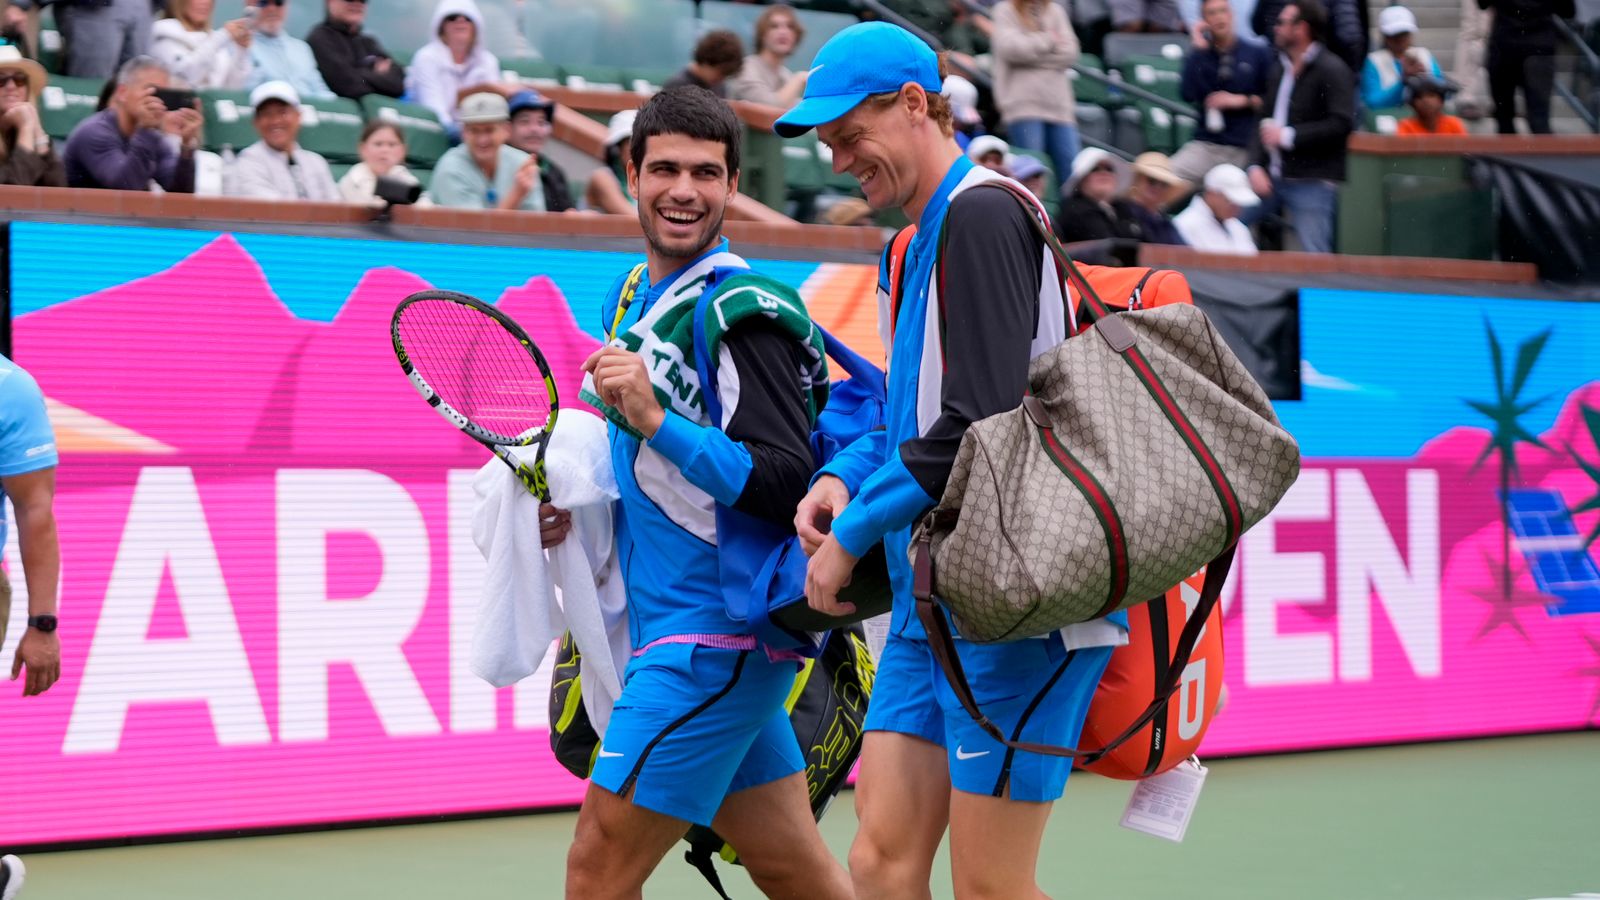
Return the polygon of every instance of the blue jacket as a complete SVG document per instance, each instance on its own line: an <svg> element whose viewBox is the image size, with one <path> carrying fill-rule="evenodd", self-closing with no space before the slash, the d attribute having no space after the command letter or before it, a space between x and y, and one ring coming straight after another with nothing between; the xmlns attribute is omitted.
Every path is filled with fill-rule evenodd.
<svg viewBox="0 0 1600 900"><path fill-rule="evenodd" d="M914 523L937 502L966 424L1016 406L1026 387L1026 362L1058 343L1065 335L1065 308L1059 285L1041 281L1043 245L1023 217L1027 214L1013 198L994 190L975 192L973 209L998 214L972 229L998 236L997 247L961 247L953 236L947 252L940 243L953 199L970 186L998 176L962 157L954 163L920 218L904 262L904 292L891 343L886 430L872 433L848 447L819 472L840 477L853 499L833 523L832 532L845 550L859 558L880 539L885 545L894 597L891 631L910 638L926 639L915 613L908 553ZM1125 613L1071 627L1062 632L1069 646L1111 645L1124 642ZM937 342L944 322L929 319L934 291L949 289L941 302L952 326L947 339L952 378L944 379L947 363ZM983 310L991 285L999 292L1030 291L1021 310ZM932 283L940 252L958 255L975 250L980 257L951 259L939 286ZM1000 359L968 345L974 331L983 343L1006 348ZM880 265L880 305L889 295L887 254ZM959 354L965 364L996 370L979 378L956 361ZM989 249L1011 254L1011 258L998 266ZM890 312L884 309L879 320L887 323Z"/></svg>
<svg viewBox="0 0 1600 900"><path fill-rule="evenodd" d="M736 551L719 545L715 508L720 504L788 526L812 472L808 418L800 380L802 347L774 331L740 325L723 340L715 365L722 374L732 365L738 377L718 376L723 419L720 428L692 421L670 409L657 433L644 443L613 425L610 429L611 456L619 487L615 529L628 601L631 641L636 650L663 638L687 635L748 635L748 624L729 617L719 576L719 555ZM656 284L640 285L619 329L627 330L659 302L693 300L725 273L749 268L722 243ZM609 333L616 317L625 276L615 282L602 305L602 328ZM691 359L683 377L695 377ZM741 394L758 402L739 403Z"/></svg>

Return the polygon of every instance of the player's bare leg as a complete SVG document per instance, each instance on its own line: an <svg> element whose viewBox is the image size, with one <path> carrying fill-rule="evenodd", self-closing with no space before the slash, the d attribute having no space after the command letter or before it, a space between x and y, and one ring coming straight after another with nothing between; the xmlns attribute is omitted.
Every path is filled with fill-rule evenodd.
<svg viewBox="0 0 1600 900"><path fill-rule="evenodd" d="M641 898L643 884L667 852L687 831L688 823L638 806L608 790L591 783L581 807L573 843L567 858L566 897L570 900L635 900Z"/></svg>
<svg viewBox="0 0 1600 900"><path fill-rule="evenodd" d="M928 900L931 896L929 886L934 858L948 821L950 789L947 750L927 741L900 733L872 731L865 735L856 791L856 808L860 824L850 852L850 872L859 900Z"/></svg>
<svg viewBox="0 0 1600 900"><path fill-rule="evenodd" d="M848 873L827 848L815 824L804 774L798 773L729 795L713 820L713 829L733 846L756 886L771 900L848 900L855 896Z"/></svg>

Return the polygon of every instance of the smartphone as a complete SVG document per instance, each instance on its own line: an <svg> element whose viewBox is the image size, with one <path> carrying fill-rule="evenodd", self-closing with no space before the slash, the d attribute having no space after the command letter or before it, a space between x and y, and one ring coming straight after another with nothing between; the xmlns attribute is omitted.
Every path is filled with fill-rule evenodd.
<svg viewBox="0 0 1600 900"><path fill-rule="evenodd" d="M157 88L153 94L161 100L169 111L187 108L191 109L195 107L196 95L192 90L172 88Z"/></svg>

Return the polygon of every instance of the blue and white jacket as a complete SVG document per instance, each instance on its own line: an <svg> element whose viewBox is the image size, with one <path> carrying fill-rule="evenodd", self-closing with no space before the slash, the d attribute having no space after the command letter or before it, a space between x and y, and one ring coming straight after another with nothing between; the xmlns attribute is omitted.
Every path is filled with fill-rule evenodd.
<svg viewBox="0 0 1600 900"><path fill-rule="evenodd" d="M691 636L746 636L749 626L729 617L719 578L719 545L715 507L719 503L789 528L815 468L809 442L811 426L806 401L804 347L754 318L735 326L721 342L715 363L723 422L694 421L670 409L658 432L644 443L612 425L610 431L611 455L620 493L616 518L618 549L627 592L632 645L637 651L658 640ZM625 331L661 303L693 302L725 272L750 268L744 260L729 252L726 241L656 284L640 285L620 327ZM614 284L602 306L602 326L609 332L616 317L625 275ZM700 388L692 359L676 361L676 377Z"/></svg>
<svg viewBox="0 0 1600 900"><path fill-rule="evenodd" d="M879 270L879 326L889 357L887 428L850 445L818 473L839 476L853 500L833 522L833 533L845 549L860 558L879 539L885 542L894 597L891 631L904 637L927 639L915 612L908 552L913 524L942 496L962 435L972 422L1016 407L1026 390L1028 362L1066 339L1068 302L1054 260L1027 218L1030 213L1008 192L989 190L964 194L970 187L1001 176L961 158L954 163L920 218L904 262L903 295L897 321L891 323L889 258L886 252ZM1108 618L1069 627L1060 633L1069 648L1125 644L1127 616L1120 612Z"/></svg>

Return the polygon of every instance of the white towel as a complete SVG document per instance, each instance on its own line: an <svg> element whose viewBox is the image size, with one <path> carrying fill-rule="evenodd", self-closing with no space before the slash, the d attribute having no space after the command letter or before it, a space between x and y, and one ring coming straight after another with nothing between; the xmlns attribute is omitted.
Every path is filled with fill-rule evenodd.
<svg viewBox="0 0 1600 900"><path fill-rule="evenodd" d="M545 457L553 504L572 512L573 528L567 539L549 554L548 565L539 541L538 503L503 462L492 459L474 477L473 539L487 561L484 588L472 637L470 665L473 672L498 687L509 686L532 674L561 633L570 629L583 660L583 699L592 724L602 736L614 700L621 694L622 675L630 655L625 593L614 543L611 503L619 496L611 466L606 422L590 412L563 410Z"/></svg>

